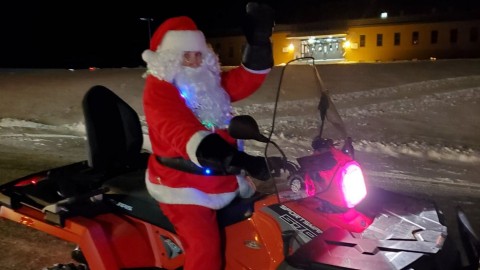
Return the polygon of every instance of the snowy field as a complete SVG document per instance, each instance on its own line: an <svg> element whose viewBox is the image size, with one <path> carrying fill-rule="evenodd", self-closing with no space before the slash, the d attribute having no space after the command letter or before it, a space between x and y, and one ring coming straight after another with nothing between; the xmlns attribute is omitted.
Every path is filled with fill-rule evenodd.
<svg viewBox="0 0 480 270"><path fill-rule="evenodd" d="M354 143L357 159L363 166L369 184L400 192L433 199L450 218L455 205L459 205L465 209L475 229L480 231L480 59L384 63L334 63L317 65L318 71L338 110ZM86 158L85 135L81 103L82 95L93 85L101 84L113 90L136 110L143 122L142 99L144 68L132 69L70 70L0 70L0 184L32 172L66 164ZM312 67L307 65L290 65L283 74L274 130L272 138L291 157L297 157L309 152L311 141L319 132L318 93ZM61 260L70 245L0 219L0 264L3 269L36 269ZM275 67L260 90L249 98L234 104L237 114L252 114L266 135L271 130L273 110L282 67ZM247 141L246 150L258 154L263 153L263 145ZM338 141L341 137L327 124L325 134ZM21 254L33 255L35 261ZM30 243L36 239L36 246Z"/></svg>

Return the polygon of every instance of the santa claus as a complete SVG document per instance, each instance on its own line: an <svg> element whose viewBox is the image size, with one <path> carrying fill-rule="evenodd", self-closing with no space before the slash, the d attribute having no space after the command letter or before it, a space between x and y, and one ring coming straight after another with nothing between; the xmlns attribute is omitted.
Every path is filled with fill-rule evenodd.
<svg viewBox="0 0 480 270"><path fill-rule="evenodd" d="M143 52L142 57L147 65L143 102L150 140L153 152L149 159L146 177L147 188L171 222L180 238L185 254L184 269L222 269L222 259L220 235L216 217L216 210L226 206L237 196L248 197L254 194L255 188L248 175L264 181L270 177L264 157L252 156L238 149L236 141L228 135L226 129L232 116L232 108L231 103L249 96L261 86L273 64L272 50L270 40L273 24L272 12L269 8L251 2L247 7L246 35L248 43L244 53L241 65L227 72L222 72L216 55L207 44L203 34L189 17L183 16L168 19L159 26L152 37L149 49ZM243 170L240 174L230 168L239 168Z"/></svg>

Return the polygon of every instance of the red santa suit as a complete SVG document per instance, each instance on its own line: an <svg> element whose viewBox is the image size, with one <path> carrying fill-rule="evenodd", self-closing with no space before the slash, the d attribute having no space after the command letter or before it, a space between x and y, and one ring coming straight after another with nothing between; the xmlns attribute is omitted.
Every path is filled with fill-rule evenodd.
<svg viewBox="0 0 480 270"><path fill-rule="evenodd" d="M222 73L215 53L207 45L202 32L198 30L194 22L188 17L182 16L169 19L159 26L151 40L150 49L141 54L147 65L147 72L143 100L144 110L153 152L149 159L146 177L147 190L159 202L160 206L173 224L180 237L186 256L184 269L221 269L222 256L218 226L216 222L215 209L219 209L230 203L236 196L249 197L255 192L255 186L243 175L205 175L190 173L161 164L156 157L169 158L181 158L192 162L200 166L196 156L197 147L206 136L215 132L233 145L236 141L227 134L226 128L232 115L231 103L249 96L261 86L269 70L253 71L241 66ZM202 64L198 71L180 66L184 51L201 51L203 56ZM202 75L199 84L193 77Z"/></svg>

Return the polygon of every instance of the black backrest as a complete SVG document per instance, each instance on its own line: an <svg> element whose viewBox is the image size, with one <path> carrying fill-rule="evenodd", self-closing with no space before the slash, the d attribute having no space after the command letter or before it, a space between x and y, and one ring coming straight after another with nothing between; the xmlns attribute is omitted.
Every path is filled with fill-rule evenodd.
<svg viewBox="0 0 480 270"><path fill-rule="evenodd" d="M134 109L108 88L100 85L95 85L85 95L82 102L87 136L88 156L89 166L97 170L111 171L136 166L141 158L141 151L143 143L143 136L140 121L138 115Z"/></svg>

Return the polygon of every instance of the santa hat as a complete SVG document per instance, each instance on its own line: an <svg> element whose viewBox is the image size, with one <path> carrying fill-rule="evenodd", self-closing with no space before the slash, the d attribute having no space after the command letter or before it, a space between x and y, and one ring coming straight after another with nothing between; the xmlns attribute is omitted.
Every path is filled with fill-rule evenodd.
<svg viewBox="0 0 480 270"><path fill-rule="evenodd" d="M188 51L201 51L203 57L202 66L206 66L213 72L217 74L220 72L220 68L217 55L213 51L207 44L204 34L199 30L193 20L185 15L168 19L161 24L157 29L151 39L150 47L142 53L142 58L147 64L147 71L144 75L144 77L150 74L161 80L172 82L175 75L178 71L181 63L183 52Z"/></svg>
<svg viewBox="0 0 480 270"><path fill-rule="evenodd" d="M196 25L192 19L186 16L181 16L168 19L159 26L152 37L150 43L150 50L155 52L156 51L172 50L181 51L206 51L207 46L204 34L198 30Z"/></svg>

